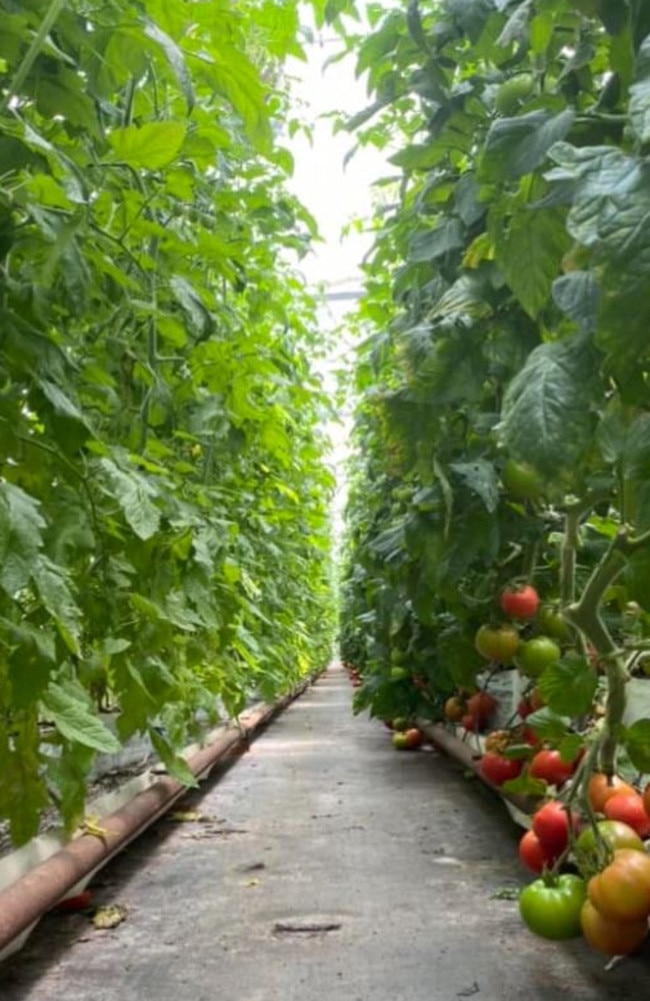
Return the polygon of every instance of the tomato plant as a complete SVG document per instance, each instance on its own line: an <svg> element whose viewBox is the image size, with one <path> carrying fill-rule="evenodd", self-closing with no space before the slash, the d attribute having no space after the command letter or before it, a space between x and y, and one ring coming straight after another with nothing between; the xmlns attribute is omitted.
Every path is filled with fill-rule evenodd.
<svg viewBox="0 0 650 1001"><path fill-rule="evenodd" d="M519 902L521 916L528 928L536 934L542 937L555 940L565 940L579 936L581 932L581 913L586 894L586 884L582 878L573 874L565 874L558 877L536 880L521 891Z"/></svg>
<svg viewBox="0 0 650 1001"><path fill-rule="evenodd" d="M507 588L501 594L499 599L502 610L511 617L524 620L535 618L539 604L539 596L535 588L531 585L523 585L517 588Z"/></svg>

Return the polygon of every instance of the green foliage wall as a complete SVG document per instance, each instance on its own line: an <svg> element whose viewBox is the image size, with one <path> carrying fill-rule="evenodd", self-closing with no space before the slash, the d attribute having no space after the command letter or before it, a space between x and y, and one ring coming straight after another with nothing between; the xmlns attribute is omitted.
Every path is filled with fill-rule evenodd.
<svg viewBox="0 0 650 1001"><path fill-rule="evenodd" d="M308 362L319 346L313 304L294 265L313 237L313 220L284 187L292 156L274 138L291 113L281 71L286 55L301 55L298 4L108 0L98 5L79 0L0 0L0 762L0 817L9 817L16 842L32 836L43 808L54 803L69 824L83 812L85 778L96 751L114 751L131 733L148 731L170 769L186 774L174 751L197 730L197 711L213 720L218 702L235 715L252 691L269 698L327 660L332 622L327 508L332 483L323 463L325 398ZM101 707L116 710L117 736L97 716Z"/></svg>

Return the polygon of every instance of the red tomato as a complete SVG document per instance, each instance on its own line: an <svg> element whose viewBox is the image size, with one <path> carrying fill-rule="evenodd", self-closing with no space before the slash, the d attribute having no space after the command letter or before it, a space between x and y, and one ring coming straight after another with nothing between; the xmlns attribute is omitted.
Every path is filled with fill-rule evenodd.
<svg viewBox="0 0 650 1001"><path fill-rule="evenodd" d="M405 731L404 735L406 743L406 748L413 749L420 747L422 742L422 734L418 728L410 728Z"/></svg>
<svg viewBox="0 0 650 1001"><path fill-rule="evenodd" d="M507 588L501 593L500 600L500 605L503 611L508 615L514 618L523 619L531 619L535 617L539 604L539 595L534 587L530 585L525 585L515 589Z"/></svg>
<svg viewBox="0 0 650 1001"><path fill-rule="evenodd" d="M524 697L519 701L517 708L517 713L522 720L526 719L534 710L528 698Z"/></svg>
<svg viewBox="0 0 650 1001"><path fill-rule="evenodd" d="M482 691L473 695L468 699L467 706L468 713L482 721L487 721L494 712L497 705L496 699L488 692Z"/></svg>
<svg viewBox="0 0 650 1001"><path fill-rule="evenodd" d="M591 947L610 956L625 955L633 953L641 946L647 936L648 924L646 918L633 921L619 921L606 918L596 909L590 901L586 899L581 912L581 924L584 936Z"/></svg>
<svg viewBox="0 0 650 1001"><path fill-rule="evenodd" d="M569 835L569 819L567 811L559 801L549 801L534 814L532 820L532 828L546 850L554 852L558 855L567 847ZM578 827L578 818L572 814L571 823L575 832Z"/></svg>
<svg viewBox="0 0 650 1001"><path fill-rule="evenodd" d="M589 802L595 813L603 813L605 804L609 798L619 792L634 793L633 787L626 783L618 776L611 776L609 777L602 773L594 773L589 780L588 789L588 796Z"/></svg>
<svg viewBox="0 0 650 1001"><path fill-rule="evenodd" d="M469 732L475 732L481 729L480 721L476 719L476 717L469 713L467 713L462 718L461 723L464 729Z"/></svg>
<svg viewBox="0 0 650 1001"><path fill-rule="evenodd" d="M536 834L532 830L528 830L522 837L519 844L519 858L523 865L532 872L539 874L543 872L544 868L552 866L558 857L556 853L550 851L544 847Z"/></svg>
<svg viewBox="0 0 650 1001"><path fill-rule="evenodd" d="M529 775L534 778L541 779L554 786L561 786L573 773L575 764L563 762L558 750L542 750L537 752L530 762Z"/></svg>
<svg viewBox="0 0 650 1001"><path fill-rule="evenodd" d="M63 899L58 902L56 906L56 910L64 912L75 912L87 908L91 904L92 898L91 890L85 890L80 893Z"/></svg>
<svg viewBox="0 0 650 1001"><path fill-rule="evenodd" d="M603 808L603 812L608 819L620 821L632 828L640 837L645 838L650 834L650 818L645 811L643 797L635 791L630 792L618 791L607 799Z"/></svg>
<svg viewBox="0 0 650 1001"><path fill-rule="evenodd" d="M497 753L488 751L482 756L479 767L479 772L482 777L495 785L499 786L507 781L518 777L522 770L523 764L522 760L509 759Z"/></svg>

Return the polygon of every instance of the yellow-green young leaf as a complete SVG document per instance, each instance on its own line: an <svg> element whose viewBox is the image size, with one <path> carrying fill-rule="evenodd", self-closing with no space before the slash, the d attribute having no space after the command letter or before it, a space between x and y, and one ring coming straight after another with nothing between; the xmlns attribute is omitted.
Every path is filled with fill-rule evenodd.
<svg viewBox="0 0 650 1001"><path fill-rule="evenodd" d="M105 753L113 753L119 751L120 743L114 735L86 704L69 691L55 684L51 684L41 699L44 713L54 724L59 732L66 738Z"/></svg>
<svg viewBox="0 0 650 1001"><path fill-rule="evenodd" d="M142 168L155 170L164 167L175 159L183 144L186 132L185 124L173 121L147 123L141 126L132 125L112 131L108 138L115 157L119 160L136 169Z"/></svg>

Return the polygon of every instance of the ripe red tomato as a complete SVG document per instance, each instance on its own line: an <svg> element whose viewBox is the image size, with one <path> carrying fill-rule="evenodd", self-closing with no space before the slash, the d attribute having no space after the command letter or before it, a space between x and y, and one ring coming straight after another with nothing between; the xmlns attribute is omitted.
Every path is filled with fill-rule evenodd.
<svg viewBox="0 0 650 1001"><path fill-rule="evenodd" d="M525 620L535 618L539 604L539 595L535 588L531 585L524 585L518 588L507 588L501 593L500 600L500 605L503 611L508 615L514 618Z"/></svg>
<svg viewBox="0 0 650 1001"><path fill-rule="evenodd" d="M650 781L646 786L642 795L643 797L644 809L650 818Z"/></svg>
<svg viewBox="0 0 650 1001"><path fill-rule="evenodd" d="M522 837L519 843L519 856L520 860L525 867L534 873L541 874L546 867L551 867L557 859L557 854L548 850L544 847L534 831L529 830Z"/></svg>
<svg viewBox="0 0 650 1001"><path fill-rule="evenodd" d="M546 803L532 816L532 828L542 844L549 851L554 852L558 855L562 853L567 846L569 837L569 816L567 811L559 801L552 800ZM573 830L577 831L579 823L578 818L572 813L571 822Z"/></svg>
<svg viewBox="0 0 650 1001"><path fill-rule="evenodd" d="M640 919L633 921L619 921L606 918L596 909L590 901L586 900L583 905L581 913L581 924L584 937L592 948L611 956L628 955L636 951L642 944L647 936L648 924L646 919Z"/></svg>
<svg viewBox="0 0 650 1001"><path fill-rule="evenodd" d="M56 910L63 912L76 912L88 908L92 902L92 895L90 890L86 889L78 894L64 898L57 903Z"/></svg>
<svg viewBox="0 0 650 1001"><path fill-rule="evenodd" d="M650 913L650 857L643 852L633 849L620 849L614 852L612 862L588 882L588 896L590 901L605 918L624 921L632 921L648 917Z"/></svg>
<svg viewBox="0 0 650 1001"><path fill-rule="evenodd" d="M482 721L487 722L497 707L497 701L489 692L481 691L471 696L467 702L467 712Z"/></svg>
<svg viewBox="0 0 650 1001"><path fill-rule="evenodd" d="M645 811L643 797L635 791L630 792L618 791L607 799L603 808L603 812L608 819L620 821L632 828L640 837L644 838L650 835L650 818Z"/></svg>
<svg viewBox="0 0 650 1001"><path fill-rule="evenodd" d="M526 719L534 710L527 697L523 697L519 702L517 708L517 713L522 720Z"/></svg>
<svg viewBox="0 0 650 1001"><path fill-rule="evenodd" d="M507 625L496 626L485 624L478 629L475 638L475 645L478 652L488 660L508 664L512 661L520 642L518 632L513 626Z"/></svg>
<svg viewBox="0 0 650 1001"><path fill-rule="evenodd" d="M552 785L559 787L573 774L575 764L563 762L558 750L539 750L530 761L529 772L530 777L541 779Z"/></svg>
<svg viewBox="0 0 650 1001"><path fill-rule="evenodd" d="M495 785L499 786L509 780L517 778L522 771L523 763L521 760L509 759L497 753L488 751L482 757L479 766L479 771L482 777Z"/></svg>
<svg viewBox="0 0 650 1001"><path fill-rule="evenodd" d="M471 732L476 732L481 730L484 725L484 723L469 712L462 717L461 724L466 731Z"/></svg>
<svg viewBox="0 0 650 1001"><path fill-rule="evenodd" d="M406 745L407 749L415 749L421 746L422 742L422 732L417 728L409 728L405 733Z"/></svg>
<svg viewBox="0 0 650 1001"><path fill-rule="evenodd" d="M604 807L607 800L619 792L635 793L633 787L617 776L611 776L609 777L602 773L594 773L589 780L588 789L588 798L592 809L597 813L603 813Z"/></svg>

